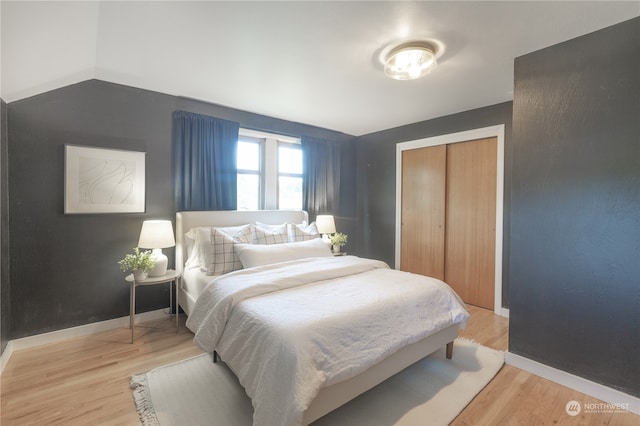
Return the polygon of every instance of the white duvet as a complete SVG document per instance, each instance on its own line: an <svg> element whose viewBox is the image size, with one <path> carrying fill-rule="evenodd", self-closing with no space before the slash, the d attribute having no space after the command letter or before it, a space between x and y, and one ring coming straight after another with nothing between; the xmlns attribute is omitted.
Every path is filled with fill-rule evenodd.
<svg viewBox="0 0 640 426"><path fill-rule="evenodd" d="M456 323L466 323L469 315L458 296L441 280L389 269L384 262L350 256L298 260L236 271L214 279L199 297L186 325L195 333L195 342L206 351L216 351L234 372L252 401L254 409L253 425L299 425L306 410L321 388L352 378L403 347Z"/></svg>

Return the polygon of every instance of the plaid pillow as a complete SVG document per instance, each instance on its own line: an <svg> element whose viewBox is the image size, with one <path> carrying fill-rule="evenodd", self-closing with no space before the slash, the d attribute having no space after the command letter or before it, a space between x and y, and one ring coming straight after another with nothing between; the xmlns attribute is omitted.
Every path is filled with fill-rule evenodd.
<svg viewBox="0 0 640 426"><path fill-rule="evenodd" d="M287 224L277 225L267 225L257 222L254 228L254 236L253 234L254 244L260 244L265 245L287 243L289 242Z"/></svg>
<svg viewBox="0 0 640 426"><path fill-rule="evenodd" d="M217 228L210 228L210 248L206 266L207 275L217 275L231 272L235 270L242 269L242 265L238 256L235 250L235 243L252 243L252 225L245 225L239 227Z"/></svg>
<svg viewBox="0 0 640 426"><path fill-rule="evenodd" d="M289 228L289 242L297 242L310 240L316 238L320 238L321 236L318 232L315 222L308 225L304 224L291 224Z"/></svg>

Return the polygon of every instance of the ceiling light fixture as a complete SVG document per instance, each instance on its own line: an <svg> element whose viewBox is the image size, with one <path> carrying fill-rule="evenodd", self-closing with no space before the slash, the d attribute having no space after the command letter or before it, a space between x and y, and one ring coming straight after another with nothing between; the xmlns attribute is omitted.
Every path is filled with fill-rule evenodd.
<svg viewBox="0 0 640 426"><path fill-rule="evenodd" d="M391 49L387 54L385 58L385 65L384 70L386 75L394 79L401 80L413 80L424 76L434 70L437 66L436 53L436 48L433 44L421 41L414 41L401 44Z"/></svg>

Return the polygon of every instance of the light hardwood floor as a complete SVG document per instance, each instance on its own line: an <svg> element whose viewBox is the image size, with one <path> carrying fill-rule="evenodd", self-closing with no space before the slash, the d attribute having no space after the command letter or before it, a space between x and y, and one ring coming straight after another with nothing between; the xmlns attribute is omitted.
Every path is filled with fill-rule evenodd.
<svg viewBox="0 0 640 426"><path fill-rule="evenodd" d="M0 422L1 426L18 425L139 425L129 384L130 375L142 373L159 366L202 353L192 342L192 335L182 324L180 333L176 334L172 318L149 323L153 328L137 328L135 344L129 344L130 332L124 328L21 351L14 353L1 377L1 406ZM584 403L599 401L506 365L491 382L454 421L454 425L508 425L561 424L582 425L587 424L640 425L640 417L627 413L605 414L583 414L572 418L565 413L565 404L572 399ZM469 325L461 335L493 348L507 350L508 321L486 310L469 306L472 316Z"/></svg>
<svg viewBox="0 0 640 426"><path fill-rule="evenodd" d="M608 413L581 413L574 417L567 415L565 408L568 401L576 401L582 404L602 403L602 401L505 364L496 376L474 399L452 423L452 425L621 425L640 426L640 416L628 412ZM508 320L495 314L491 311L471 306L467 306L472 316L467 329L462 331L460 335L474 340L486 346L505 351L508 349Z"/></svg>

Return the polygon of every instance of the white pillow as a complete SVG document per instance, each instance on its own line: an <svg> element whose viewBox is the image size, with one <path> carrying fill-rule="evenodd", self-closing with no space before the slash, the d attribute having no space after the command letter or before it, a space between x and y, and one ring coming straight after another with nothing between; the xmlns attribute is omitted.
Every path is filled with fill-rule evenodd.
<svg viewBox="0 0 640 426"><path fill-rule="evenodd" d="M311 240L293 243L288 243L268 245L248 244L236 244L235 249L244 268L248 268L291 260L303 259L313 257L332 257L331 251L328 245L320 239L315 238Z"/></svg>
<svg viewBox="0 0 640 426"><path fill-rule="evenodd" d="M318 231L315 222L308 225L304 224L289 224L289 243L311 240L311 239L320 238L321 236Z"/></svg>
<svg viewBox="0 0 640 426"><path fill-rule="evenodd" d="M201 263L200 262L200 253L197 243L196 245L197 229L192 227L188 232L184 234L183 241L183 250L185 250L184 256L186 257L185 268L188 269L192 267L199 267Z"/></svg>
<svg viewBox="0 0 640 426"><path fill-rule="evenodd" d="M252 240L252 225L249 224L245 225L230 227L206 227L197 229L197 237L196 242L200 251L200 268L209 275L217 275L233 271L238 269L242 269L242 265L235 251L234 247L236 243L250 243Z"/></svg>
<svg viewBox="0 0 640 426"><path fill-rule="evenodd" d="M277 225L269 225L257 222L254 228L253 241L254 244L262 244L264 245L285 243L289 242L288 229L287 224Z"/></svg>

